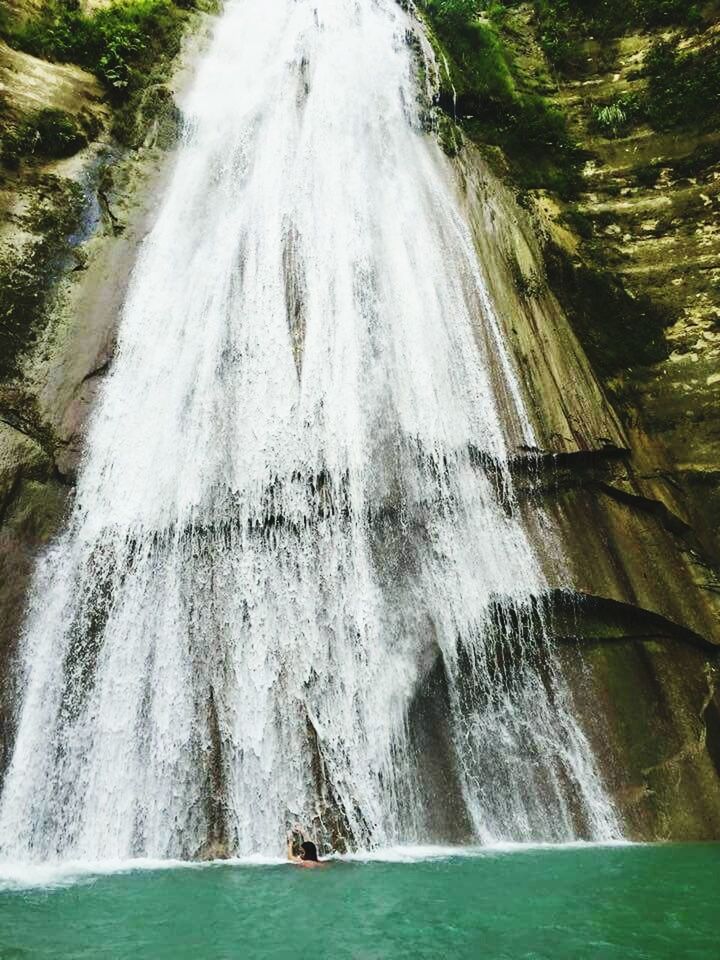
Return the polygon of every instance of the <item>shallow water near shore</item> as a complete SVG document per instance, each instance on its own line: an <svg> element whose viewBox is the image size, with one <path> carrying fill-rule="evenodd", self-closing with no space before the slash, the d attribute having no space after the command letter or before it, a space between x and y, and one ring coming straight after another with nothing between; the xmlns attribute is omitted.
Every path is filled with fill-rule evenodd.
<svg viewBox="0 0 720 960"><path fill-rule="evenodd" d="M317 957L338 960L393 960L397 958L491 958L495 960L579 960L584 957L662 960L707 960L719 954L720 920L717 902L720 845L617 846L501 849L469 855L450 851L390 851L384 859L338 861L322 871L305 871L279 863L238 863L164 867L148 863L104 874L68 870L0 871L0 956L1 960L91 958L156 960Z"/></svg>

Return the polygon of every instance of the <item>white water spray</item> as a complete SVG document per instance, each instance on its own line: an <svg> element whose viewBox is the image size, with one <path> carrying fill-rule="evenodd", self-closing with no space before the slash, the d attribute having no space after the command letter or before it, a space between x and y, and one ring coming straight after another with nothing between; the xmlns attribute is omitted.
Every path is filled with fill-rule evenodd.
<svg viewBox="0 0 720 960"><path fill-rule="evenodd" d="M619 828L578 725L541 620L544 579L515 504L508 464L511 437L535 442L455 193L451 166L420 122L407 16L393 0L230 0L186 104L187 130L156 225L141 251L120 325L118 351L93 420L69 528L40 564L24 641L25 690L16 743L0 806L0 851L5 860L192 857L214 844L235 854L278 853L289 822L299 820L326 840L343 836L351 846L433 841L433 812L453 790L467 841L554 841L618 836ZM416 727L423 722L417 703L430 676L441 677L447 703L447 756L433 796Z"/></svg>

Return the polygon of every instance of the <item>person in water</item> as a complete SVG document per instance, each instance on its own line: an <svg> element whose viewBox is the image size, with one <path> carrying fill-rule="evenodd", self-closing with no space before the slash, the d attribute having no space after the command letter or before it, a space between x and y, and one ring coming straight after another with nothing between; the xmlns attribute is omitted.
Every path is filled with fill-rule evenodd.
<svg viewBox="0 0 720 960"><path fill-rule="evenodd" d="M292 832L288 834L288 841L287 852L288 860L302 867L311 868L317 868L326 866L326 864L319 860L316 846L314 842L302 839L299 845L299 855L295 855L295 838Z"/></svg>

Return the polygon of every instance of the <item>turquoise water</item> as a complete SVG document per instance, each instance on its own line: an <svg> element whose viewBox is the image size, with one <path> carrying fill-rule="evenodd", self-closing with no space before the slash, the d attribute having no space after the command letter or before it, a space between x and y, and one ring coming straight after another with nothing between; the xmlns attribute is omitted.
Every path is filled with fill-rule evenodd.
<svg viewBox="0 0 720 960"><path fill-rule="evenodd" d="M323 871L307 871L289 865L180 867L74 878L53 886L0 889L0 956L1 960L92 958L96 960L234 960L238 958L326 958L336 960L381 960L435 958L506 960L592 960L646 958L653 960L714 960L720 956L720 845L672 846L536 849L409 862L336 862Z"/></svg>

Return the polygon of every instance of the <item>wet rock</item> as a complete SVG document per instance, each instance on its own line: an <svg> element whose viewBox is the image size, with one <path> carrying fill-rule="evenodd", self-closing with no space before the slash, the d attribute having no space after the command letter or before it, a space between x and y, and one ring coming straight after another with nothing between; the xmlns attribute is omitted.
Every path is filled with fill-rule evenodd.
<svg viewBox="0 0 720 960"><path fill-rule="evenodd" d="M202 845L194 854L191 859L197 861L209 861L226 860L231 857L231 853L225 843L219 841L211 840Z"/></svg>
<svg viewBox="0 0 720 960"><path fill-rule="evenodd" d="M182 113L175 100L173 92L169 87L163 84L157 84L147 88L144 92L137 112L136 127L139 131L145 131L143 142L144 147L156 147L163 150L169 150L177 143L182 129L183 121Z"/></svg>

